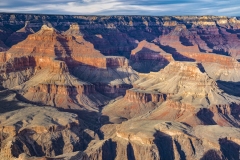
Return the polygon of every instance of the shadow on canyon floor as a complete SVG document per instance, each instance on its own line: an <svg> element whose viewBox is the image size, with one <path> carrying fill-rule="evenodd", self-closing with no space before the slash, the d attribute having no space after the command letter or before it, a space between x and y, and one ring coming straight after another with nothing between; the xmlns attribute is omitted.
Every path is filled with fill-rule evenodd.
<svg viewBox="0 0 240 160"><path fill-rule="evenodd" d="M97 134L100 139L104 139L104 136L100 129L103 125L107 124L111 124L111 122L109 122L109 117L104 115L102 115L98 112L85 110L78 110L68 109L58 108L59 111L66 112L74 113L78 115L80 123L82 123L83 129L89 129L95 132L93 133L96 134Z"/></svg>
<svg viewBox="0 0 240 160"><path fill-rule="evenodd" d="M197 64L197 65L199 69L202 73L206 73L206 72L202 64L200 63Z"/></svg>
<svg viewBox="0 0 240 160"><path fill-rule="evenodd" d="M211 149L212 150L208 150L200 160L221 160L222 158L220 156L218 151Z"/></svg>
<svg viewBox="0 0 240 160"><path fill-rule="evenodd" d="M108 56L124 56L128 58L130 57L131 50L132 50L138 45L133 41L135 40L129 40L132 39L128 34L122 32L117 29L112 29L102 28L104 29L93 30L81 29L81 31L84 35L84 39L89 42L91 42L94 46L94 48L100 51L103 55ZM97 36L95 35L101 35L101 39Z"/></svg>
<svg viewBox="0 0 240 160"><path fill-rule="evenodd" d="M190 42L190 40L188 38L184 37L181 36L179 40L180 40L181 44L185 46L195 46L191 43L193 42Z"/></svg>
<svg viewBox="0 0 240 160"><path fill-rule="evenodd" d="M115 159L117 154L117 149L116 151L117 147L117 143L112 141L110 138L109 140L105 141L105 142L102 148L102 159L105 160L105 159L108 160L113 160Z"/></svg>
<svg viewBox="0 0 240 160"><path fill-rule="evenodd" d="M156 44L159 45L161 49L162 49L166 52L172 54L172 55L174 59L174 60L179 61L186 61L195 62L195 60L187 57L178 52L177 51L176 49L167 45L167 46L162 45L160 44Z"/></svg>
<svg viewBox="0 0 240 160"><path fill-rule="evenodd" d="M18 102L4 100L0 100L1 105L0 106L0 114L9 112L17 110L24 108L24 106L18 104L20 103Z"/></svg>
<svg viewBox="0 0 240 160"><path fill-rule="evenodd" d="M240 157L239 153L240 155L240 145L239 145L236 143L232 141L227 139L228 138L221 138L223 139L219 139L219 143L221 147L220 148L221 152L222 152L224 157L222 158L225 159L232 160L236 160L240 158L239 155Z"/></svg>
<svg viewBox="0 0 240 160"><path fill-rule="evenodd" d="M208 150L200 160L238 160L239 158L240 149L240 145L232 141L227 139L228 138L221 138L219 139L220 149L220 151L219 151L211 149L212 150ZM220 152L221 150L222 154L222 156Z"/></svg>
<svg viewBox="0 0 240 160"><path fill-rule="evenodd" d="M155 140L154 138L154 143L155 143L158 149L160 157L160 160L174 160L173 146L173 142L172 137L162 132L158 131L154 134ZM181 152L178 153L181 153L181 157L185 157L185 154Z"/></svg>
<svg viewBox="0 0 240 160"><path fill-rule="evenodd" d="M199 119L201 120L204 125L216 125L217 123L213 120L213 116L214 116L213 112L206 108L201 108L199 112L196 114Z"/></svg>
<svg viewBox="0 0 240 160"><path fill-rule="evenodd" d="M229 82L223 81L219 81L221 80L217 81L217 83L220 89L224 90L224 92L230 95L239 96L240 96L240 82L235 82L227 81Z"/></svg>
<svg viewBox="0 0 240 160"><path fill-rule="evenodd" d="M12 111L17 110L24 108L24 105L19 104L22 103L16 100L14 100L14 96L15 92L8 90L4 90L6 91L1 91L0 94L0 114L5 113ZM6 98L11 96L13 96L13 98L9 99Z"/></svg>
<svg viewBox="0 0 240 160"><path fill-rule="evenodd" d="M128 160L135 160L134 152L133 147L131 143L128 143L127 148L127 156Z"/></svg>
<svg viewBox="0 0 240 160"><path fill-rule="evenodd" d="M138 72L144 73L157 72L161 69L168 65L169 63L169 61L163 57L161 57L159 56L159 52L154 52L154 51L147 48L143 48L141 51L137 52L134 56L134 58L131 58L130 64L132 68ZM147 56L146 58L147 54L153 54L148 57ZM152 60L151 56L155 56L154 60L153 58Z"/></svg>

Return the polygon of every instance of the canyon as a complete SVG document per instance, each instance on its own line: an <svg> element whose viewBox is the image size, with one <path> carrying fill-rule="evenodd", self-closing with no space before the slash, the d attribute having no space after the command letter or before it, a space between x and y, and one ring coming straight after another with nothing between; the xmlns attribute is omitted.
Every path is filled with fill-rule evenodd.
<svg viewBox="0 0 240 160"><path fill-rule="evenodd" d="M239 159L240 137L240 17L210 16L93 16L22 14L0 13L0 159L13 160L26 160L30 159L43 160L59 159L80 160L143 160L147 159L152 160L202 160L209 159L213 160L226 159L231 160Z"/></svg>

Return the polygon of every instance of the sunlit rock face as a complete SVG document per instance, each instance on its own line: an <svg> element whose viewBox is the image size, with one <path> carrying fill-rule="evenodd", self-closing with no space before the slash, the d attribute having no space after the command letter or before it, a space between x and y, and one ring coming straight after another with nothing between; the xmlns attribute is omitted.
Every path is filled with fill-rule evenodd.
<svg viewBox="0 0 240 160"><path fill-rule="evenodd" d="M71 25L69 29L62 34L54 28L43 25L39 31L30 35L23 41L13 46L6 52L1 52L2 69L5 70L3 76L3 87L7 88L14 87L23 87L22 95L26 99L36 103L54 106L56 107L78 109L83 108L87 106L96 110L98 106L102 106L110 100L105 94L110 95L114 97L125 94L125 91L131 87L131 82L137 78L137 73L132 70L127 59L119 56L109 57L103 55L89 42L85 41L83 37L80 33L78 25ZM82 70L86 70L86 68L93 70L93 71L90 75L94 77L95 82L86 78L90 78L88 72L84 72L88 75L82 75ZM109 70L113 70L113 73L108 76L112 77L110 80L101 78ZM92 74L99 71L98 76L100 79L96 80L97 77ZM97 87L91 83L96 83ZM111 82L116 79L119 81Z"/></svg>
<svg viewBox="0 0 240 160"><path fill-rule="evenodd" d="M209 159L217 160L222 159L238 159L240 140L239 134L240 118L240 65L239 36L240 22L238 17L212 16L89 16L53 15L11 14L0 14L0 159L17 159L21 160L42 159L122 160L163 160L184 159L188 160Z"/></svg>
<svg viewBox="0 0 240 160"><path fill-rule="evenodd" d="M186 123L193 126L203 124L217 124L227 126L239 126L239 122L236 118L240 102L239 97L224 93L219 87L217 83L204 72L201 70L202 66L195 62L178 62L174 61L158 72L152 72L148 74L143 74L133 85L134 89L127 90L125 97L116 101L104 108L103 113L111 117L110 119L115 119L123 117L127 119L142 115L150 119L172 120ZM225 116L231 118L231 122L225 119Z"/></svg>

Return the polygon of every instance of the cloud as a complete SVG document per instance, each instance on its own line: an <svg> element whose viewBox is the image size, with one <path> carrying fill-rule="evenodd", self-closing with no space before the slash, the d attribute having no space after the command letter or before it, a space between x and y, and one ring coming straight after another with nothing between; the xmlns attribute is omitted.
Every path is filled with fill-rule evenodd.
<svg viewBox="0 0 240 160"><path fill-rule="evenodd" d="M9 12L32 13L55 14L79 14L92 15L96 14L103 15L159 15L220 15L235 16L240 15L240 0L194 0L196 1L188 0L150 0L152 1L146 0L77 0L44 0L40 1L24 0L7 0L9 1L0 2L0 12Z"/></svg>
<svg viewBox="0 0 240 160"><path fill-rule="evenodd" d="M6 2L0 2L0 6L7 6L9 4Z"/></svg>

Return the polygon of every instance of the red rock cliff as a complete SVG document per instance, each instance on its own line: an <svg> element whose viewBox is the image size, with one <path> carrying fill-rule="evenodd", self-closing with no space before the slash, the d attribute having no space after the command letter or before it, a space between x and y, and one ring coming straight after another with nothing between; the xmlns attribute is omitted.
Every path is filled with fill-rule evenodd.
<svg viewBox="0 0 240 160"><path fill-rule="evenodd" d="M167 97L167 95L166 94L158 93L150 93L139 90L133 89L131 89L126 91L126 94L124 98L127 100L131 101L132 102L139 102L146 103L151 101L156 103L165 101Z"/></svg>

